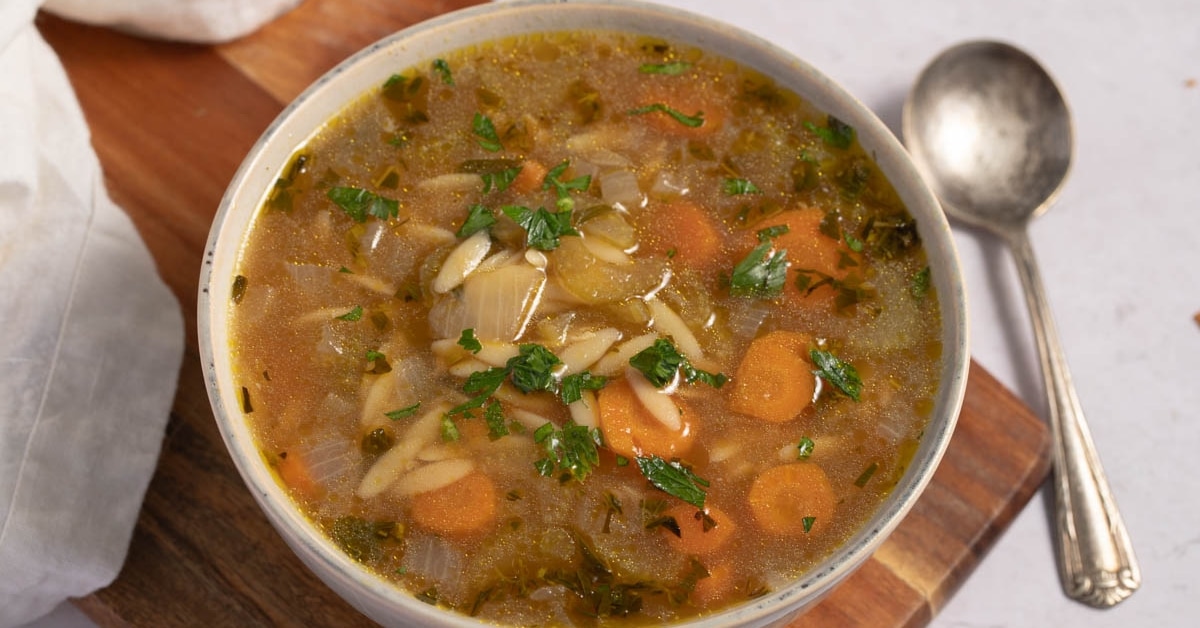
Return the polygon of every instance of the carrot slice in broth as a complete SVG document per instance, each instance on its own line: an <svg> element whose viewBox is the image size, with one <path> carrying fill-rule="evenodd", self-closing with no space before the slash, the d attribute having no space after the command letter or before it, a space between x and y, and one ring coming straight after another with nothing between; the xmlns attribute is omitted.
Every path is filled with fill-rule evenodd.
<svg viewBox="0 0 1200 628"><path fill-rule="evenodd" d="M812 341L808 335L790 331L775 331L760 337L751 342L734 377L729 399L730 410L772 422L785 422L796 418L812 401L815 391L816 381L812 371L813 367L806 356Z"/></svg>
<svg viewBox="0 0 1200 628"><path fill-rule="evenodd" d="M627 380L617 379L611 381L598 392L599 420L605 443L613 452L631 459L638 456L656 455L668 459L686 454L691 448L694 439L689 410L676 398L675 403L681 407L682 425L681 430L671 430L651 414L638 399Z"/></svg>
<svg viewBox="0 0 1200 628"><path fill-rule="evenodd" d="M820 536L832 523L837 503L837 497L826 475L819 465L803 462L782 465L770 468L758 475L749 490L747 499L755 522L763 529L772 534L801 538Z"/></svg>
<svg viewBox="0 0 1200 628"><path fill-rule="evenodd" d="M411 502L411 517L414 524L425 530L441 536L457 539L473 538L487 531L497 518L496 488L492 479L480 471L475 471L455 482L436 490L415 495Z"/></svg>

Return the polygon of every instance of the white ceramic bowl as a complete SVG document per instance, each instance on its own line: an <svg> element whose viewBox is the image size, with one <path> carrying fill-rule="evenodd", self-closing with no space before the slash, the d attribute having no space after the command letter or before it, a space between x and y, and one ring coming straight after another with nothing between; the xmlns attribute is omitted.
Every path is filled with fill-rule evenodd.
<svg viewBox="0 0 1200 628"><path fill-rule="evenodd" d="M265 463L240 410L230 365L228 308L239 250L253 217L293 152L344 106L394 70L421 64L464 46L522 33L590 28L652 34L709 50L766 74L820 108L855 127L862 146L872 154L916 220L927 254L943 315L941 382L933 416L910 468L876 514L832 556L788 586L724 612L690 621L687 626L757 626L778 622L810 606L869 557L907 513L929 481L951 437L963 397L969 360L963 280L947 223L933 194L924 184L899 142L870 110L814 68L769 43L725 24L665 7L626 1L534 1L492 3L452 13L408 28L366 48L327 73L289 105L262 135L239 169L222 200L209 237L200 285L198 320L199 342L212 407L226 444L244 480L275 528L305 563L331 588L369 617L385 625L470 626L480 622L427 605L367 571L344 554L293 506Z"/></svg>

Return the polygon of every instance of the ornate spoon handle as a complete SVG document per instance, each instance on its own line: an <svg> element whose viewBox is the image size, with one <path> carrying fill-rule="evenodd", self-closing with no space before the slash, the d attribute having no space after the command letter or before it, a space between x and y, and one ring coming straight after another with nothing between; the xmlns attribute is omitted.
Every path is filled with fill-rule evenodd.
<svg viewBox="0 0 1200 628"><path fill-rule="evenodd" d="M1140 586L1141 576L1127 532L1105 476L1072 381L1026 231L1022 228L1005 233L1012 249L1029 307L1049 401L1055 492L1055 515L1059 570L1063 588L1069 597L1097 608L1109 608L1127 598Z"/></svg>

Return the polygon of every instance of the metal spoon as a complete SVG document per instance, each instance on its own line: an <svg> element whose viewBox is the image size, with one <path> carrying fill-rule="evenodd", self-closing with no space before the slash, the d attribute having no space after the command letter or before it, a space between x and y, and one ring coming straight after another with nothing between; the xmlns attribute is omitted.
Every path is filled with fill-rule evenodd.
<svg viewBox="0 0 1200 628"><path fill-rule="evenodd" d="M1112 495L1073 386L1027 233L1029 221L1049 208L1062 187L1071 163L1073 134L1069 110L1055 82L1033 58L1012 46L995 42L971 42L944 51L922 72L907 100L903 114L903 134L917 166L935 190L949 216L993 231L1007 241L1014 255L1029 307L1049 400L1055 489L1055 516L1059 571L1064 590L1070 597L1097 608L1111 608L1139 588L1141 577L1127 532Z"/></svg>

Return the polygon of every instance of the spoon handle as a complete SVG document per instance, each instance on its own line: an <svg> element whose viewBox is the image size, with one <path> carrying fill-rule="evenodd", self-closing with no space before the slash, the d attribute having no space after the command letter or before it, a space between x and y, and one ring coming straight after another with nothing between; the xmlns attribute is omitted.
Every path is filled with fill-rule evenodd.
<svg viewBox="0 0 1200 628"><path fill-rule="evenodd" d="M1012 249L1029 307L1049 403L1055 490L1055 536L1057 543L1059 571L1063 588L1069 597L1097 608L1109 608L1127 598L1140 586L1141 576L1129 537L1104 473L1071 378L1028 236L1023 228L1006 233Z"/></svg>

